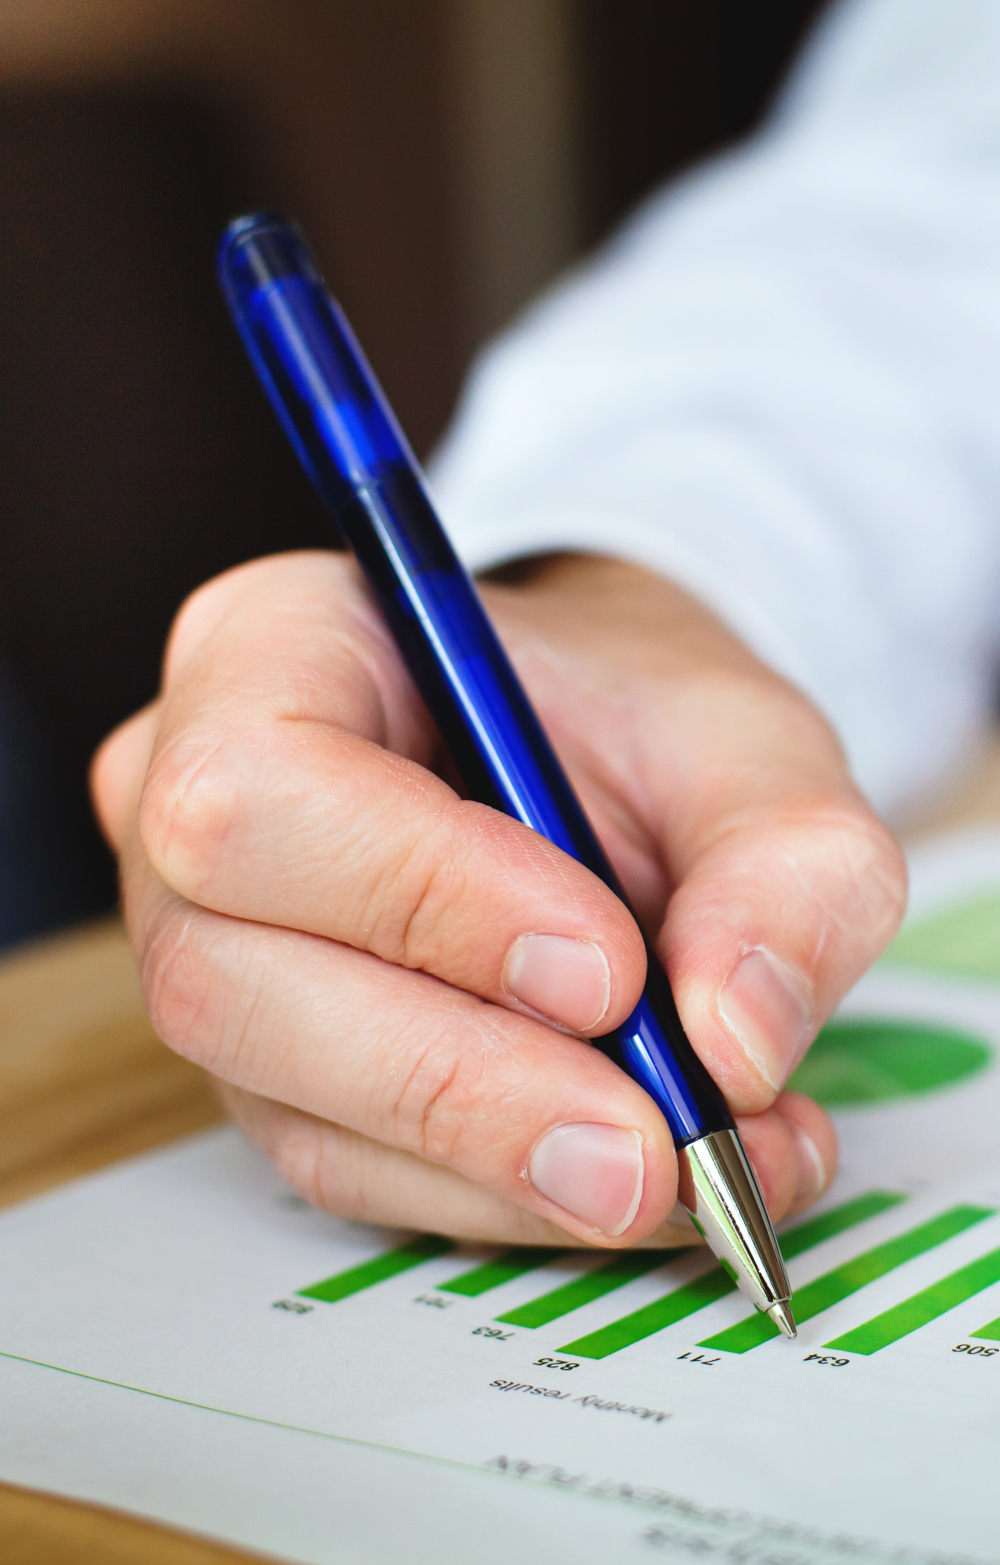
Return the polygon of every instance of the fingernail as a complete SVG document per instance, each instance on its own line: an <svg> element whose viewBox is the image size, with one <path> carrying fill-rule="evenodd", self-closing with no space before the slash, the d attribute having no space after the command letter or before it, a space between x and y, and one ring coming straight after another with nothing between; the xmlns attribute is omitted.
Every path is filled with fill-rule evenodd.
<svg viewBox="0 0 1000 1565"><path fill-rule="evenodd" d="M503 975L504 987L511 997L538 1013L575 1031L590 1032L599 1025L609 1006L611 985L609 964L602 950L592 943L556 935L534 934L519 938L508 952Z"/></svg>
<svg viewBox="0 0 1000 1565"><path fill-rule="evenodd" d="M562 1125L548 1132L532 1151L528 1168L529 1179L539 1192L576 1217L608 1236L617 1237L632 1223L641 1200L644 1171L641 1134L637 1131L596 1123Z"/></svg>
<svg viewBox="0 0 1000 1565"><path fill-rule="evenodd" d="M816 1145L810 1135L796 1124L793 1129L797 1152L799 1169L797 1196L809 1200L818 1198L827 1188L828 1178L824 1163Z"/></svg>
<svg viewBox="0 0 1000 1565"><path fill-rule="evenodd" d="M718 1009L722 1019L741 1045L747 1057L767 1083L776 1090L781 1087L812 1035L811 1005L808 986L804 978L763 948L757 948L744 955L729 976L718 997Z"/></svg>

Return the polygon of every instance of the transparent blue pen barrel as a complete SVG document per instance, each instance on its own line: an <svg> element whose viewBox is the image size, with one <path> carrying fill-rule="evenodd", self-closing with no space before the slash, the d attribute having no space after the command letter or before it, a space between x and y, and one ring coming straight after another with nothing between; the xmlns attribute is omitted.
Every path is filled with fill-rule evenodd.
<svg viewBox="0 0 1000 1565"><path fill-rule="evenodd" d="M424 488L418 465L342 312L328 294L304 245L289 223L266 215L241 220L229 229L220 254L221 281L248 352L300 457L357 558L400 650L472 796L520 820L589 868L625 900L621 889L483 608L474 585L455 554ZM723 1098L683 1032L666 976L647 943L649 967L644 995L626 1024L597 1042L658 1102L678 1146L733 1124Z"/></svg>

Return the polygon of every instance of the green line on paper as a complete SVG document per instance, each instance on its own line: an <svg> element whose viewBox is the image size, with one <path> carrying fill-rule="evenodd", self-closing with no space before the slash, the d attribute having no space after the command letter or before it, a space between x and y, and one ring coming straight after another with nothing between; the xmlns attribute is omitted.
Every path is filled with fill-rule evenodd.
<svg viewBox="0 0 1000 1565"><path fill-rule="evenodd" d="M829 1343L827 1347L868 1355L878 1351L938 1317L1000 1280L1000 1249L996 1249L944 1278L861 1326L846 1333Z"/></svg>
<svg viewBox="0 0 1000 1565"><path fill-rule="evenodd" d="M593 1359L603 1358L658 1332L735 1290L735 1283L721 1267L715 1267L674 1291L612 1324L578 1339L557 1350ZM798 1225L782 1236L780 1243L787 1259L900 1203L906 1196L895 1192L873 1191Z"/></svg>
<svg viewBox="0 0 1000 1565"><path fill-rule="evenodd" d="M500 1322L522 1327L537 1328L559 1318L690 1252L685 1249L672 1251L633 1250L621 1253L612 1260L532 1301L495 1318Z"/></svg>
<svg viewBox="0 0 1000 1565"><path fill-rule="evenodd" d="M476 1297L509 1281L541 1267L564 1252L554 1249L521 1247L507 1250L493 1260L482 1264L438 1286L438 1291L445 1291L468 1297Z"/></svg>
<svg viewBox="0 0 1000 1565"><path fill-rule="evenodd" d="M403 1245L297 1292L298 1296L333 1303L406 1271L429 1259L450 1252L454 1247L453 1241L434 1235L422 1235Z"/></svg>
<svg viewBox="0 0 1000 1565"><path fill-rule="evenodd" d="M828 1023L823 1029L788 1084L828 1107L851 1106L909 1097L958 1083L982 1070L992 1060L992 1051L982 1040L950 1029L909 1020L839 1017Z"/></svg>
<svg viewBox="0 0 1000 1565"><path fill-rule="evenodd" d="M1000 1318L997 1318L981 1328L969 1334L973 1339L982 1340L1000 1341Z"/></svg>
<svg viewBox="0 0 1000 1565"><path fill-rule="evenodd" d="M801 1323L840 1302L907 1261L924 1253L994 1214L992 1209L964 1205L953 1208L916 1228L854 1258L795 1291L793 1301L794 1316ZM756 1313L697 1345L734 1353L743 1353L779 1335L778 1329L766 1315Z"/></svg>

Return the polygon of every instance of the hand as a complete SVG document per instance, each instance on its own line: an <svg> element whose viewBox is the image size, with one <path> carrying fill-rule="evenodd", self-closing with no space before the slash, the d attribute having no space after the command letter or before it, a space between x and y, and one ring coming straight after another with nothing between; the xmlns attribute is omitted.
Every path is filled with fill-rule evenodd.
<svg viewBox="0 0 1000 1565"><path fill-rule="evenodd" d="M596 878L521 824L459 796L440 774L437 736L350 559L303 553L252 563L203 586L182 610L169 641L162 698L108 738L94 764L94 789L103 826L121 856L125 906L151 1016L163 1040L219 1077L230 1112L306 1199L351 1218L506 1242L615 1245L690 1243L691 1231L675 1222L676 1158L665 1124L649 1098L585 1040L623 1022L642 989L645 954L631 915ZM900 851L851 785L838 744L819 715L681 590L634 566L571 556L535 566L520 585L486 586L487 605L639 915L656 936L689 1037L727 1096L775 1219L817 1198L835 1172L835 1135L822 1109L781 1087L825 1018L898 927L906 883Z"/></svg>

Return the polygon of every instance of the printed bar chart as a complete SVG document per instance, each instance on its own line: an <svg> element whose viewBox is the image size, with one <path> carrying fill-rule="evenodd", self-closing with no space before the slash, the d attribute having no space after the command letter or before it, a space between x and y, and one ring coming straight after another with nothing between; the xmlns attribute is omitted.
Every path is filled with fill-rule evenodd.
<svg viewBox="0 0 1000 1565"><path fill-rule="evenodd" d="M798 1290L794 1298L798 1318L807 1319L879 1276L990 1215L990 1209L962 1205L862 1255ZM647 1305L561 1347L558 1351L594 1359L604 1358L653 1335L735 1291L735 1284L723 1268L715 1265ZM533 1329L559 1319L692 1252L626 1251L496 1317L501 1323ZM298 1291L298 1296L333 1304L455 1250L454 1241L435 1235L424 1235ZM789 1259L900 1204L907 1198L899 1192L874 1190L812 1218L782 1235L782 1249ZM474 1299L512 1280L542 1269L566 1251L517 1247L502 1252L443 1283L432 1284L438 1290ZM741 1353L778 1334L767 1317L755 1315L698 1345ZM942 1282L940 1298L950 1297L946 1285L962 1286L957 1275ZM938 1313L952 1306L941 1303Z"/></svg>
<svg viewBox="0 0 1000 1565"><path fill-rule="evenodd" d="M422 1235L403 1245L330 1277L314 1285L297 1291L298 1296L328 1303L334 1303L412 1268L431 1258L450 1252L455 1247L453 1241L434 1235Z"/></svg>
<svg viewBox="0 0 1000 1565"><path fill-rule="evenodd" d="M940 1316L1000 1280L1000 1248L995 1250L958 1270L861 1326L840 1336L825 1346L866 1355L874 1353Z"/></svg>
<svg viewBox="0 0 1000 1565"><path fill-rule="evenodd" d="M1000 1317L968 1335L977 1340L1000 1341Z"/></svg>
<svg viewBox="0 0 1000 1565"><path fill-rule="evenodd" d="M476 1297L522 1275L542 1267L564 1252L556 1249L522 1247L508 1250L493 1260L479 1265L455 1278L438 1286L439 1290L469 1297Z"/></svg>
<svg viewBox="0 0 1000 1565"><path fill-rule="evenodd" d="M663 1252L634 1250L622 1253L609 1262L525 1304L496 1317L498 1322L529 1328L537 1328L563 1316L686 1254L688 1250Z"/></svg>
<svg viewBox="0 0 1000 1565"><path fill-rule="evenodd" d="M795 1291L793 1304L797 1320L801 1323L840 1302L907 1261L925 1253L994 1214L993 1209L961 1204L923 1224L845 1263ZM703 1347L735 1353L747 1352L778 1336L779 1330L765 1314L755 1314L699 1343Z"/></svg>
<svg viewBox="0 0 1000 1565"><path fill-rule="evenodd" d="M722 1267L714 1267L669 1294L607 1326L563 1346L559 1351L594 1359L604 1358L660 1331L735 1290L736 1285ZM895 1192L873 1191L809 1220L781 1236L782 1251L788 1259L899 1204L906 1196Z"/></svg>

